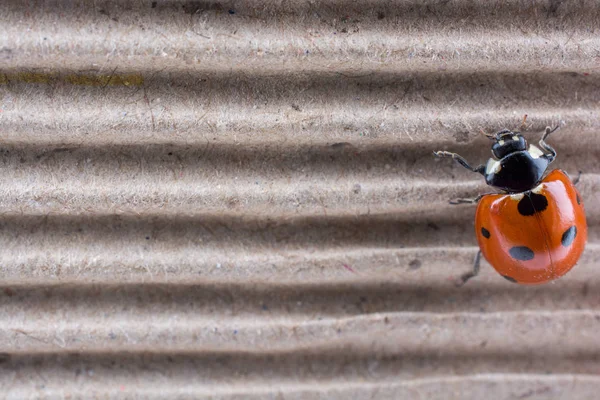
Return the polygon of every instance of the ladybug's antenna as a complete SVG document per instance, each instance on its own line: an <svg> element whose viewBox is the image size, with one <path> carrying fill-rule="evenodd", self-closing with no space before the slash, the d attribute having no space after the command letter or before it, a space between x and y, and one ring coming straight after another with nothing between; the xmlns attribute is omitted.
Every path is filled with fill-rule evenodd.
<svg viewBox="0 0 600 400"><path fill-rule="evenodd" d="M508 134L512 135L513 134L517 133L519 132L515 132L508 130L510 129L504 129L499 131L493 135L489 136L492 140L493 139L497 141L500 140L501 137Z"/></svg>
<svg viewBox="0 0 600 400"><path fill-rule="evenodd" d="M503 134L510 133L520 133L518 132L514 132L507 129L504 129L497 132L493 134L489 134L485 132L481 127L480 131L483 135L492 140L498 140ZM529 115L525 114L522 121L520 126L520 130L522 131L526 130L527 126L526 122L528 116Z"/></svg>
<svg viewBox="0 0 600 400"><path fill-rule="evenodd" d="M526 113L523 118L522 122L520 126L520 130L523 131L527 129L526 121L528 116Z"/></svg>
<svg viewBox="0 0 600 400"><path fill-rule="evenodd" d="M494 140L495 140L496 136L496 134L489 134L485 132L482 128L480 128L480 132L489 139Z"/></svg>

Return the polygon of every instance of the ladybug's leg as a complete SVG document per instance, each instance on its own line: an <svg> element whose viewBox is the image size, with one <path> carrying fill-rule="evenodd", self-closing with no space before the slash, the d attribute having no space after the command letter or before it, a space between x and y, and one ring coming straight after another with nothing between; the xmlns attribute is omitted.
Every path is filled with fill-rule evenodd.
<svg viewBox="0 0 600 400"><path fill-rule="evenodd" d="M462 204L475 204L479 202L484 195L483 194L473 198L462 198L454 199L449 201L449 204L455 205Z"/></svg>
<svg viewBox="0 0 600 400"><path fill-rule="evenodd" d="M546 128L541 140L540 139L539 145L542 149L546 151L545 157L551 162L554 160L557 154L555 150L549 145L545 142L545 141L550 134L557 130L560 126L561 125L557 125L557 126L553 128L547 127Z"/></svg>
<svg viewBox="0 0 600 400"><path fill-rule="evenodd" d="M582 173L581 169L580 171L579 169L578 174L572 181L573 184L576 185L579 183Z"/></svg>
<svg viewBox="0 0 600 400"><path fill-rule="evenodd" d="M456 153L453 153L445 151L438 151L433 153L434 155L441 158L445 157L452 158L464 167L474 172L481 173L479 174L485 175L485 165L480 165L476 167L472 167L464 158Z"/></svg>
<svg viewBox="0 0 600 400"><path fill-rule="evenodd" d="M481 250L479 250L476 255L474 261L472 270L468 272L461 275L460 279L456 282L456 286L459 287L463 286L468 280L478 275L480 270L481 252Z"/></svg>

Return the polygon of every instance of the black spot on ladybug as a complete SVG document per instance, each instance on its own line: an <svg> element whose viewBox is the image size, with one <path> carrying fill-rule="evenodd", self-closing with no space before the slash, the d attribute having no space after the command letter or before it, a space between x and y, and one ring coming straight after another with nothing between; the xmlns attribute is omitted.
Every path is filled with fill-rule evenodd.
<svg viewBox="0 0 600 400"><path fill-rule="evenodd" d="M516 281L515 279L511 277L506 275L503 275L501 276L510 282L515 283L517 283L517 279Z"/></svg>
<svg viewBox="0 0 600 400"><path fill-rule="evenodd" d="M572 226L564 232L562 236L561 241L562 245L566 247L570 246L574 240L577 234L577 228L574 226Z"/></svg>
<svg viewBox="0 0 600 400"><path fill-rule="evenodd" d="M578 206L579 204L580 206L581 202L579 194L576 194L576 199Z"/></svg>
<svg viewBox="0 0 600 400"><path fill-rule="evenodd" d="M525 246L514 246L516 247L512 247L509 251L509 254L514 258L521 261L528 261L533 259L534 257L534 252L529 248Z"/></svg>
<svg viewBox="0 0 600 400"><path fill-rule="evenodd" d="M489 239L491 235L489 231L486 228L482 227L481 230L482 235L487 239Z"/></svg>
<svg viewBox="0 0 600 400"><path fill-rule="evenodd" d="M531 216L538 212L538 213L544 211L548 205L548 201L544 195L531 192L524 195L522 199L518 202L518 211L521 215L526 216Z"/></svg>

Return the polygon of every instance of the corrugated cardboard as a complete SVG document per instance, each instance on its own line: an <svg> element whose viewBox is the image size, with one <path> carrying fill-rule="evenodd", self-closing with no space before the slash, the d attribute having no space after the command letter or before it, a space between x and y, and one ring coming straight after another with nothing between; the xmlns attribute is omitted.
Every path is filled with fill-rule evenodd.
<svg viewBox="0 0 600 400"><path fill-rule="evenodd" d="M597 23L600 13L597 2L516 1L259 1L237 2L203 1L7 0L0 5L0 398L282 398L527 399L596 399L599 387L600 321L598 223L600 96ZM588 215L589 244L578 266L560 281L537 287L516 286L503 279L484 261L481 276L456 289L455 280L470 269L477 249L473 228L474 206L450 206L447 200L487 192L483 180L447 160L434 159L433 150L457 151L476 164L489 158L489 141L480 133L518 127L527 113L526 137L535 143L546 125L563 125L549 140L559 153L556 165L574 175L582 171L580 187Z"/></svg>

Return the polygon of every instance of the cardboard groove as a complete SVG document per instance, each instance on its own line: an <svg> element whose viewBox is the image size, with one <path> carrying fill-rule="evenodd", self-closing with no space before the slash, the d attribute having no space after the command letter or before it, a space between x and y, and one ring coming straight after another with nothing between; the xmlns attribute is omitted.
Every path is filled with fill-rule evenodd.
<svg viewBox="0 0 600 400"><path fill-rule="evenodd" d="M600 187L598 39L595 26L600 14L598 2L429 0L305 1L69 0L3 1L0 5L0 373L0 398L99 398L338 399L359 398L452 399L596 399L598 391L600 301L597 267L600 260L600 215L596 193ZM433 150L457 151L476 164L489 158L489 141L480 133L518 127L528 114L526 137L534 144L546 125L563 125L548 141L559 151L555 167L582 176L578 187L586 208L589 228L588 246L578 265L566 277L545 286L523 287L508 283L483 261L481 275L458 289L455 280L471 268L476 249L472 206L450 207L448 200L486 192L483 180L450 161L434 158Z"/></svg>

